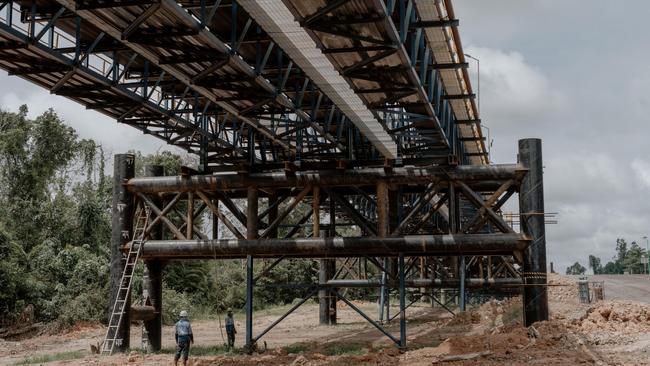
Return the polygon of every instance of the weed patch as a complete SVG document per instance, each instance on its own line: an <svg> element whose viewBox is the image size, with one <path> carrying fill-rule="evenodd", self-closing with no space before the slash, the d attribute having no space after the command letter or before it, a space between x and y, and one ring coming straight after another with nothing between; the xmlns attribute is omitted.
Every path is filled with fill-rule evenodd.
<svg viewBox="0 0 650 366"><path fill-rule="evenodd" d="M69 352L65 352L54 354L49 354L29 357L22 360L16 363L16 365L20 365L39 364L56 361L70 360L82 358L89 353L82 351L71 351Z"/></svg>

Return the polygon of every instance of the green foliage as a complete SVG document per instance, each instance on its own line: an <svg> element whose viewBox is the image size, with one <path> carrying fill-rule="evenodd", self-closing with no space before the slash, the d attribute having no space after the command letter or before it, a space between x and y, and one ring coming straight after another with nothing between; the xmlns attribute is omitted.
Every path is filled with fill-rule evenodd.
<svg viewBox="0 0 650 366"><path fill-rule="evenodd" d="M582 275L586 272L586 268L578 263L580 262L575 262L574 264L568 267L567 266L566 273L568 275Z"/></svg>
<svg viewBox="0 0 650 366"><path fill-rule="evenodd" d="M305 343L295 343L284 347L285 351L289 354L299 354L304 353L310 350L310 348L314 345L312 345Z"/></svg>
<svg viewBox="0 0 650 366"><path fill-rule="evenodd" d="M327 345L324 351L324 354L329 356L342 355L361 355L365 353L365 349L362 345L353 343L335 343Z"/></svg>
<svg viewBox="0 0 650 366"><path fill-rule="evenodd" d="M54 321L63 327L81 320L105 320L108 303L112 179L104 175L105 157L102 148L89 140L83 140L50 109L34 119L27 118L27 107L23 106L18 113L0 111L0 263L0 325L14 323L27 304L34 305L36 319L40 321ZM171 261L164 270L163 317L166 324L174 324L180 310L187 310L192 314L244 308L245 262L238 260L215 261ZM294 289L286 285L296 283L311 284L317 281L317 262L310 259L286 259L259 280L255 289L254 306L259 309L269 305L284 305L308 294L308 288ZM136 175L143 176L145 164L163 165L166 175L179 175L181 165L196 166L196 159L167 152L144 156L136 152ZM311 210L310 205L302 203L287 217L286 222L297 223ZM137 304L142 270L139 266L134 277L133 300ZM271 261L255 260L255 275L260 274ZM183 219L173 211L168 217L180 228ZM309 227L302 227L298 235L311 236ZM278 231L281 238L292 228L283 227ZM199 216L194 223L200 228L205 217ZM178 212L184 212L184 203L178 203ZM288 200L279 207L280 212L287 206Z"/></svg>
<svg viewBox="0 0 650 366"><path fill-rule="evenodd" d="M103 172L103 151L92 141L79 139L73 129L63 123L52 109L33 120L27 119L27 108L22 106L19 113L0 112L0 251L2 263L0 270L0 281L3 290L0 294L0 323L12 323L27 304L33 304L37 320L57 320L63 325L80 320L96 320L103 316L106 307L108 266L107 256L110 233L110 219L108 211L108 188Z"/></svg>
<svg viewBox="0 0 650 366"><path fill-rule="evenodd" d="M629 246L625 239L617 238L615 248L616 256L603 267L600 272L593 271L597 274L599 273L608 274L639 273L647 273L647 268L645 264L641 263L642 258L646 258L648 254L645 248L641 248L636 242L632 242Z"/></svg>
<svg viewBox="0 0 650 366"><path fill-rule="evenodd" d="M168 176L175 175L179 175L180 173L181 166L195 167L197 164L193 156L185 155L182 156L168 151L163 151L156 154L144 155L140 152L129 151L136 155L136 161L135 172L136 176L144 176L145 172L145 165L161 165L164 169L164 175Z"/></svg>
<svg viewBox="0 0 650 366"><path fill-rule="evenodd" d="M53 354L48 354L29 357L22 360L16 363L16 365L42 364L57 361L62 361L78 359L82 358L88 354L84 351L69 351Z"/></svg>
<svg viewBox="0 0 650 366"><path fill-rule="evenodd" d="M604 266L602 274L618 274L623 273L623 269L615 262L610 261Z"/></svg>
<svg viewBox="0 0 650 366"><path fill-rule="evenodd" d="M173 325L178 321L180 312L183 310L187 310L191 318L193 316L192 305L187 295L166 287L163 287L163 320L164 325Z"/></svg>
<svg viewBox="0 0 650 366"><path fill-rule="evenodd" d="M29 285L30 279L25 269L26 265L26 256L19 244L11 238L0 224L0 264L0 289L0 314L4 314L3 317L7 317L10 321L15 320L16 314L20 312L25 304L19 299L24 299L30 295L31 289Z"/></svg>
<svg viewBox="0 0 650 366"><path fill-rule="evenodd" d="M593 270L594 274L601 274L603 271L603 269L600 258L593 255L589 255L589 267Z"/></svg>

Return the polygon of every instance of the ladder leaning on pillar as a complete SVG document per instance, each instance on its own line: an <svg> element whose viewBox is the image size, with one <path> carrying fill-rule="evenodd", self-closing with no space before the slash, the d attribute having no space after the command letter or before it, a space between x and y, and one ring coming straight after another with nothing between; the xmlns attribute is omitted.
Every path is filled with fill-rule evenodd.
<svg viewBox="0 0 650 366"><path fill-rule="evenodd" d="M126 301L131 290L131 286L136 265L140 255L142 246L145 240L145 236L150 214L150 209L146 204L144 209L140 205L136 213L137 219L125 264L119 285L118 292L109 319L108 326L101 351L101 355L111 355L116 344L119 346L123 340L117 338L125 310L126 305Z"/></svg>

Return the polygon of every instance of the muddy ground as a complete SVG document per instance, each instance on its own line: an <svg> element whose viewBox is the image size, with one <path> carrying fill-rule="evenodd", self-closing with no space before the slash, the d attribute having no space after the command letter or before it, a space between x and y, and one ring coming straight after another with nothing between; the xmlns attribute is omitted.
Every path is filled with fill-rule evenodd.
<svg viewBox="0 0 650 366"><path fill-rule="evenodd" d="M400 352L390 341L348 307L340 307L338 326L319 326L317 304L305 304L262 338L259 352L252 355L233 353L191 357L190 365L349 365L353 364L376 365L429 365L433 364L456 365L569 365L588 364L610 365L637 365L650 364L650 305L641 301L650 302L643 295L650 287L648 277L616 277L606 280L606 297L613 292L608 290L608 282L617 287L613 298L594 304L579 304L574 279L553 274L549 286L551 319L528 328L521 326L521 301L518 297L507 301L492 301L455 317L443 309L422 303L413 306L407 310L408 351ZM67 334L37 336L19 341L0 341L0 365L10 365L25 361L42 361L54 355L73 352L74 359L35 363L51 365L169 365L173 356L169 354L145 355L137 352L101 357L90 353L90 345L98 343L105 331L101 325L79 325ZM224 343L218 319L193 322L197 352ZM275 320L286 308L256 312L254 327L256 334ZM163 333L163 348L169 352L173 347L172 327L165 327ZM140 328L133 325L131 344L134 348L140 345ZM237 316L238 335L237 346L241 347L244 329L242 316ZM377 314L376 304L364 303L358 305L371 314ZM394 321L387 327L394 335L398 336L398 322ZM630 291L622 290L620 286L630 286ZM632 300L624 298L627 292Z"/></svg>

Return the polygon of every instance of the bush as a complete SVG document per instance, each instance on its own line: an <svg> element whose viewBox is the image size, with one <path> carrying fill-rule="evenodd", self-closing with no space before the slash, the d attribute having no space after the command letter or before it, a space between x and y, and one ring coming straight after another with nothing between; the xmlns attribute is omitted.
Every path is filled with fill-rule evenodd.
<svg viewBox="0 0 650 366"><path fill-rule="evenodd" d="M165 286L163 288L163 293L162 320L164 325L173 325L178 320L180 311L187 310L191 318L193 312L193 308L189 298L186 294L177 292Z"/></svg>

